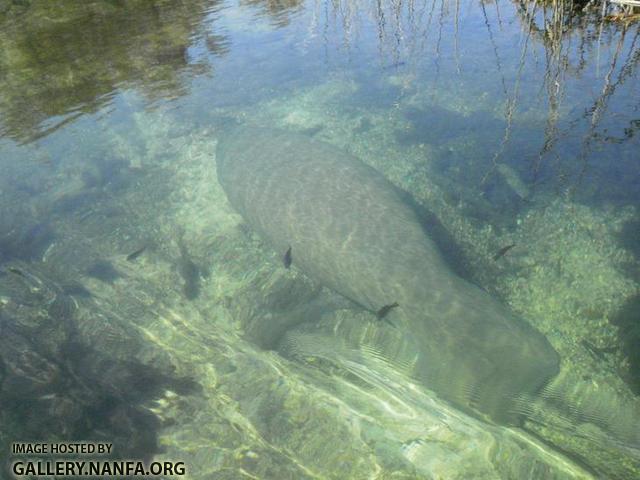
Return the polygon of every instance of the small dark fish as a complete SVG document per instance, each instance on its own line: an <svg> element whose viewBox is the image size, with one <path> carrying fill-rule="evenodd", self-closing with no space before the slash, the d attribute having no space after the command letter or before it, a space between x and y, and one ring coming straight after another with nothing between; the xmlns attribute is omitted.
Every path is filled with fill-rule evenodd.
<svg viewBox="0 0 640 480"><path fill-rule="evenodd" d="M7 270L12 273L23 277L26 277L24 273L20 270L18 268L10 267Z"/></svg>
<svg viewBox="0 0 640 480"><path fill-rule="evenodd" d="M86 273L90 276L104 282L113 284L116 280L122 277L122 276L109 261L101 260L96 262L87 269Z"/></svg>
<svg viewBox="0 0 640 480"><path fill-rule="evenodd" d="M193 300L199 296L201 289L201 269L193 260L182 240L181 239L178 243L181 256L178 262L178 271L184 281L183 292L187 299Z"/></svg>
<svg viewBox="0 0 640 480"><path fill-rule="evenodd" d="M126 260L130 262L132 262L138 258L146 249L146 246L144 246L126 256Z"/></svg>
<svg viewBox="0 0 640 480"><path fill-rule="evenodd" d="M394 303L386 305L379 309L376 314L378 320L384 319L390 311L394 308L398 307L400 305L396 302L394 302Z"/></svg>
<svg viewBox="0 0 640 480"><path fill-rule="evenodd" d="M292 248L290 245L289 247L285 254L283 258L283 262L285 269L289 269L292 263Z"/></svg>
<svg viewBox="0 0 640 480"><path fill-rule="evenodd" d="M509 251L514 247L517 245L515 244L510 244L504 247L503 247L494 255L493 260L496 261L502 257Z"/></svg>
<svg viewBox="0 0 640 480"><path fill-rule="evenodd" d="M62 286L62 290L64 294L71 296L76 296L81 297L88 298L92 296L91 292L85 288L85 287L78 283L70 283Z"/></svg>
<svg viewBox="0 0 640 480"><path fill-rule="evenodd" d="M590 342L586 340L582 340L580 343L590 354L598 360L602 361L606 361L606 354L612 354L617 351L617 347L597 347Z"/></svg>

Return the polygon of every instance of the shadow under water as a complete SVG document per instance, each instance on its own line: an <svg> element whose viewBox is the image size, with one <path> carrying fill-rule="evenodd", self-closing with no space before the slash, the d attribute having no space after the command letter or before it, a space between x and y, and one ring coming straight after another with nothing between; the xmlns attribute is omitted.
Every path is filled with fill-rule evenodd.
<svg viewBox="0 0 640 480"><path fill-rule="evenodd" d="M144 363L136 357L135 345L143 341L129 328L122 329L119 336L87 336L85 332L91 329L103 331L104 315L115 324L118 320L100 307L86 290L69 289L50 280L45 272L32 265L14 260L0 267L0 291L3 295L0 315L0 417L3 427L0 436L0 448L8 452L13 441L30 442L98 441L112 443L114 447L108 458L136 458L149 461L162 450L156 438L163 422L146 406L154 399L161 399L168 389L185 396L197 392L199 387L195 380L177 376L159 362ZM116 342L129 345L126 353L113 347Z"/></svg>

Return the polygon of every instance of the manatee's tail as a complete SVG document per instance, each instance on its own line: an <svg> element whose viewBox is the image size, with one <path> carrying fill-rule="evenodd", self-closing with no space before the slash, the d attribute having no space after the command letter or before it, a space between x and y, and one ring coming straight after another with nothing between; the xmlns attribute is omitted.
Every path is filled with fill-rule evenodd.
<svg viewBox="0 0 640 480"><path fill-rule="evenodd" d="M591 383L573 377L570 371L564 369L560 374L536 395L531 397L521 397L516 404L516 408L524 419L523 428L588 466L601 478L621 479L640 478L640 403L637 398L624 399L611 388L604 385L595 386Z"/></svg>

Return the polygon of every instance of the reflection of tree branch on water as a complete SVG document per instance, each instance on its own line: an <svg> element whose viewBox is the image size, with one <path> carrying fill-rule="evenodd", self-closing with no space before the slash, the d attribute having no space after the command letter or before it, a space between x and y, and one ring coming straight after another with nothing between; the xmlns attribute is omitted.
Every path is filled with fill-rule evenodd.
<svg viewBox="0 0 640 480"><path fill-rule="evenodd" d="M611 83L611 76L614 70L619 56L621 52L627 29L625 26L622 30L610 68L605 77L605 81L601 95L596 100L592 108L587 111L591 116L591 125L595 126L599 123L606 110L608 101L615 91L617 87L621 86L634 72L636 66L640 60L640 50L635 49L636 44L640 35L640 30L637 31L631 43L628 56L619 72L618 79L613 83Z"/></svg>
<svg viewBox="0 0 640 480"><path fill-rule="evenodd" d="M441 44L443 25L444 25L445 9L445 0L441 0L440 9L439 21L438 26L438 35L436 43L436 51L435 60L436 72L435 83L437 83L439 77L440 69L439 61L441 54L440 48Z"/></svg>
<svg viewBox="0 0 640 480"><path fill-rule="evenodd" d="M502 66L496 43L491 29L491 25L488 18L485 6L485 2L481 1L479 3L481 8L491 44L493 48L498 73L500 74L502 87L505 98L508 96L508 91L504 74L502 68ZM496 12L499 20L498 6L497 2L495 2L496 8Z"/></svg>
<svg viewBox="0 0 640 480"><path fill-rule="evenodd" d="M545 51L546 69L542 88L546 87L549 105L549 110L545 124L543 145L538 154L532 161L531 170L534 188L537 183L542 163L545 156L553 152L559 139L558 123L560 116L559 112L564 96L563 91L566 66L570 64L570 56L562 41L562 36L565 31L567 19L566 10L562 4L559 8L552 8L551 21L545 21L546 30L542 31L532 22L532 27L535 34L546 46ZM542 18L547 18L547 7L545 4ZM585 66L584 58L581 58L579 70ZM581 42L585 42L585 36L581 36ZM555 159L559 161L557 153Z"/></svg>
<svg viewBox="0 0 640 480"><path fill-rule="evenodd" d="M559 152L561 138L567 138L572 131L584 124L585 117L579 117L568 123L568 127L560 129L561 111L565 96L565 86L568 80L567 73L579 79L589 64L586 59L589 51L596 49L599 55L606 11L591 3L583 7L576 3L554 0L550 4L536 1L517 0L515 4L527 37L531 37L544 47L546 68L542 88L546 89L548 109L544 131L544 143L531 163L530 172L533 178L533 190L543 182L541 175L544 166L555 172L554 176L556 192L572 193L582 181L588 169L588 160L593 148L593 142L600 139L598 127L605 116L607 106L617 87L623 84L625 79L633 75L638 61L638 52L634 52L638 33L628 49L629 53L619 72L618 80L612 83L611 79L619 65L619 60L624 48L627 28L609 24L605 31L611 36L618 33L615 50L610 60L601 93L587 113L589 120L588 132L583 136L577 159L579 163L578 170L575 163L562 165L564 155ZM509 140L513 114L516 104L525 49L523 53L515 81L514 92L507 101L505 134L488 171L482 179L481 185L493 174ZM580 43L573 45L576 34ZM567 182L573 183L572 188L568 187ZM598 36L593 32L598 28ZM571 60L577 56L577 61ZM632 138L626 135L624 139Z"/></svg>
<svg viewBox="0 0 640 480"><path fill-rule="evenodd" d="M426 25L421 35L420 34L421 40L419 51L421 52L425 50L425 46L427 38L429 34L432 21L436 6L436 0L432 0L430 8ZM427 8L425 7L423 11ZM426 6L426 1L425 4Z"/></svg>
<svg viewBox="0 0 640 480"><path fill-rule="evenodd" d="M528 189L527 198L545 183L566 193L565 180L572 182L579 180L576 154L568 156L567 151L574 147L570 136L576 137L573 128L584 129L586 124L583 118L571 124L563 115L569 93L570 102L577 103L573 91L569 86L587 75L592 75L596 50L602 44L616 46L620 32L619 26L603 23L601 3L584 4L567 0L515 0L513 4L522 28L517 63L510 86L495 37L496 29L492 23L497 23L502 29L502 20L498 3L494 2L495 13L487 8L489 1L483 0L479 5L493 53L495 66L504 98L504 129L480 184L485 191L490 176L504 176L503 170L509 168L504 157L509 149L523 96L536 95L537 87L525 86L531 58L541 52L544 63L543 79L538 85L546 110L542 131L544 136L535 154L530 157L529 172L533 188ZM329 5L343 26L342 34L347 37L341 43L351 49L354 40L351 36L361 20L363 10L370 12L375 22L380 62L383 69L409 62L425 61L434 65L429 77L436 87L429 90L430 95L437 96L441 86L441 75L451 67L459 71L462 66L460 55L463 44L457 38L463 27L460 18L460 1L424 0L419 3L378 0L354 9L343 6L344 0L337 0ZM591 140L584 142L580 161L587 161L600 123L598 117L606 114L602 105L597 107L590 133ZM616 91L613 79L621 65L620 59L624 52L619 52L607 81L612 85L602 91L603 102ZM623 67L624 76L633 76L633 62ZM445 46L449 41L453 57L444 55ZM625 51L629 40L628 35L619 42ZM453 59L452 64L443 64L444 59ZM432 53L427 58L424 54L428 50ZM341 39L329 38L335 42Z"/></svg>
<svg viewBox="0 0 640 480"><path fill-rule="evenodd" d="M583 119L588 119L588 130L583 136L581 147L577 159L580 167L571 185L567 185L569 178L568 174L563 176L564 182L558 185L557 189L564 188L569 195L573 195L581 184L589 168L588 158L593 151L593 142L607 140L598 132L598 128L605 116L608 105L615 92L634 72L640 58L640 53L635 47L640 34L640 31L637 31L629 47L627 56L619 70L617 79L612 83L612 77L615 71L622 53L628 27L623 26L620 33L608 70L604 77L601 93L596 99L591 107L586 110L583 116L578 118L571 122L565 132L556 134L557 137L569 135L569 131L577 127ZM622 140L629 140L632 136L625 136Z"/></svg>
<svg viewBox="0 0 640 480"><path fill-rule="evenodd" d="M522 74L523 69L525 65L526 55L529 43L531 28L535 14L537 5L537 0L533 2L533 5L530 13L527 6L525 18L528 23L528 28L526 22L523 22L523 27L525 31L525 37L517 70L513 93L511 97L507 98L507 102L505 115L506 119L506 124L502 140L492 159L491 165L481 180L480 185L484 185L488 179L494 172L498 168L499 160L503 153L510 139L514 112L515 112Z"/></svg>
<svg viewBox="0 0 640 480"><path fill-rule="evenodd" d="M323 2L316 2L314 7L317 11L323 6L331 10L333 17L325 16L325 22L339 21L339 29L334 26L334 30L343 37L338 39L325 36L325 45L332 40L337 42L348 51L354 44L354 36L360 32L360 24L372 18L375 23L378 50L380 55L380 66L384 68L422 59L437 8L438 22L438 32L434 41L435 49L434 63L437 70L440 66L440 56L449 3L445 0L407 0L374 0L370 2L361 2L357 0L330 0ZM452 42L456 59L459 64L459 28L460 0L455 0L454 35ZM325 23L324 30L329 31L332 26ZM313 29L319 26L311 27L310 35L313 36ZM318 18L318 13L313 13L312 18Z"/></svg>
<svg viewBox="0 0 640 480"><path fill-rule="evenodd" d="M596 130L605 113L609 101L615 90L615 87L624 81L624 67L619 74L618 80L613 85L611 82L611 76L615 70L618 58L622 50L627 29L624 26L616 46L615 52L608 71L604 79L604 84L601 93L590 110L591 114L588 131L584 138L578 159L581 165L581 168L574 183L570 188L568 192L572 196L577 188L581 183L588 168L588 157L592 149L592 144L595 139L597 134ZM630 50L630 55L638 35L636 34Z"/></svg>
<svg viewBox="0 0 640 480"><path fill-rule="evenodd" d="M291 17L301 10L302 6L302 0L243 0L240 5L247 5L259 7L259 16L267 16L272 22L274 26L279 27L287 26L291 22Z"/></svg>

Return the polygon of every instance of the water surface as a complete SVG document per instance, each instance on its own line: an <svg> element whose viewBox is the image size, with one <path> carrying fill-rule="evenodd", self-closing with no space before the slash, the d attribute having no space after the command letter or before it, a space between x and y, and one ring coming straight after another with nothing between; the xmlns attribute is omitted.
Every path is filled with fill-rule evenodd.
<svg viewBox="0 0 640 480"><path fill-rule="evenodd" d="M478 1L371 2L351 1L180 1L0 2L0 347L0 449L17 440L96 440L116 443L116 457L183 460L192 478L361 478L394 474L397 478L632 478L640 476L639 244L640 148L639 25L602 20L600 6ZM403 371L353 343L332 341L330 333L343 324L354 325L362 337L381 334L374 316L291 268L232 210L215 176L215 144L229 123L294 131L338 146L377 169L432 215L429 223L454 270L506 304L546 336L562 358L560 375L537 396L522 403L523 425L505 427L460 412Z"/></svg>

